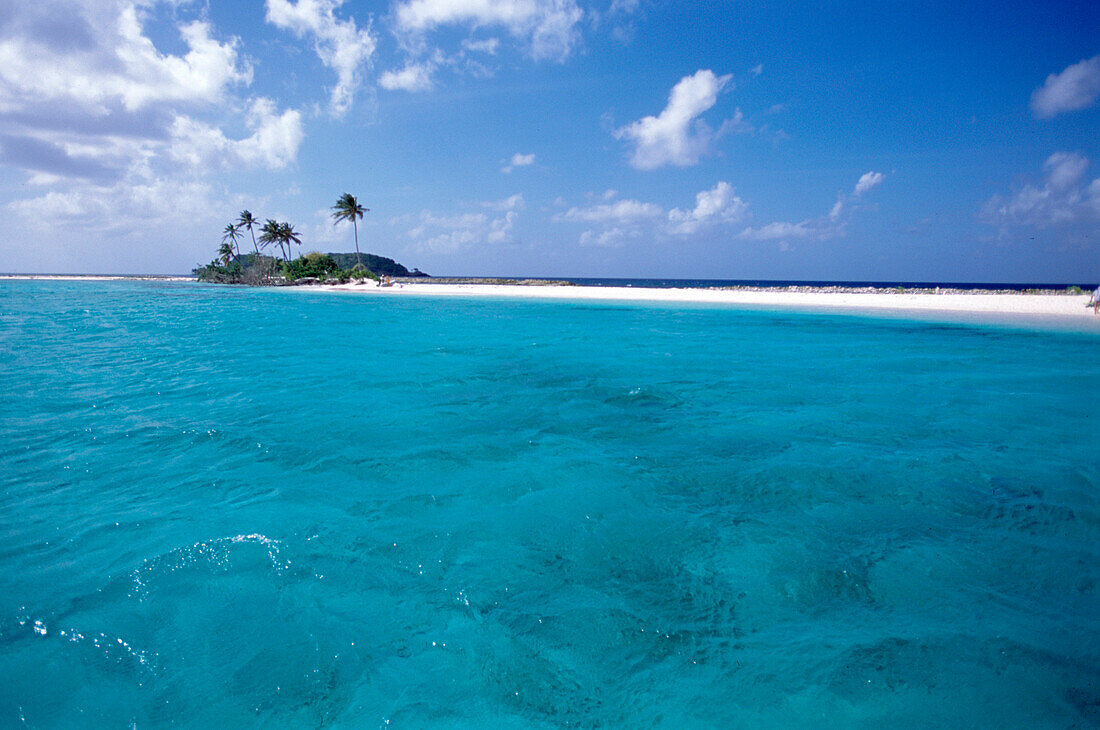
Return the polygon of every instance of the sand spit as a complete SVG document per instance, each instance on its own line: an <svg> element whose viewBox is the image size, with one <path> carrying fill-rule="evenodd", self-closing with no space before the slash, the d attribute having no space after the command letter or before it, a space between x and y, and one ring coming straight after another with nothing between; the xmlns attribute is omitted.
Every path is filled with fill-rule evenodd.
<svg viewBox="0 0 1100 730"><path fill-rule="evenodd" d="M317 287L325 290L355 292L373 296L415 296L492 297L586 301L656 302L728 305L767 309L788 308L809 311L869 312L901 316L923 313L964 315L948 318L970 321L1010 322L1022 317L1027 323L1072 324L1073 328L1100 329L1100 320L1087 305L1089 295L1053 290L1020 292L1005 290L995 292L952 289L889 289L799 286L766 288L740 287L716 288L672 288L596 287L550 284L531 285L474 283L440 283L429 280L406 280L389 287L380 287L372 283Z"/></svg>

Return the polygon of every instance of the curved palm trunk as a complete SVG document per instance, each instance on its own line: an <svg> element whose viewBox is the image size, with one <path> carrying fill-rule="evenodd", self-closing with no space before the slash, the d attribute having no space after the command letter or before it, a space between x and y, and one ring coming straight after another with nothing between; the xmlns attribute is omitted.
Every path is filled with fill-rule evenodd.
<svg viewBox="0 0 1100 730"><path fill-rule="evenodd" d="M251 234L254 245L255 252L258 256L260 252L256 243L256 239L254 233L254 232L251 227L252 226L249 226L250 234Z"/></svg>
<svg viewBox="0 0 1100 730"><path fill-rule="evenodd" d="M357 229L356 220L354 216L352 217L353 223L353 230L355 238L355 245L357 257L357 265L361 267L361 258L359 249L358 245L357 234Z"/></svg>

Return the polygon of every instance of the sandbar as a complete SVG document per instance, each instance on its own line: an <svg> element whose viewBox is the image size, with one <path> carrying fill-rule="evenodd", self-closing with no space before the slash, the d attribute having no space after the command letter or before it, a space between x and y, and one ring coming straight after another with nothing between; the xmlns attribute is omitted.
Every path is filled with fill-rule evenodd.
<svg viewBox="0 0 1100 730"><path fill-rule="evenodd" d="M728 306L759 309L790 309L814 312L862 313L901 317L912 316L960 321L1065 327L1100 332L1100 316L1094 316L1087 294L974 293L910 293L879 289L855 292L785 291L770 289L742 289L660 288L585 286L528 286L501 284L457 284L405 283L382 288L371 282L362 284L330 285L308 288L344 292L354 292L370 296L486 297L581 301L678 303Z"/></svg>

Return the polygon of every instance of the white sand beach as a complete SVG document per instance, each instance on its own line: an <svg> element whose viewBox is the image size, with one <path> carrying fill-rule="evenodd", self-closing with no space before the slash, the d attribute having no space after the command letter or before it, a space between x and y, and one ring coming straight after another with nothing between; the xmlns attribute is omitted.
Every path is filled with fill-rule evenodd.
<svg viewBox="0 0 1100 730"><path fill-rule="evenodd" d="M494 284L401 284L384 288L368 283L322 287L327 290L355 292L371 296L505 297L509 298L599 301L691 303L741 306L749 308L878 313L899 316L910 314L953 315L947 318L974 321L1009 322L1014 320L1071 324L1100 330L1100 320L1087 305L1089 295L974 293L897 293L881 290L862 292L844 292L662 288L504 285Z"/></svg>

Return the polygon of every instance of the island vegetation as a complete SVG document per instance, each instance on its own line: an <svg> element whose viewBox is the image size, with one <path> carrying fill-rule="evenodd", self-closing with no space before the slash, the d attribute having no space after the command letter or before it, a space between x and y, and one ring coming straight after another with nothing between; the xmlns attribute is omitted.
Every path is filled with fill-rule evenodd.
<svg viewBox="0 0 1100 730"><path fill-rule="evenodd" d="M263 224L248 210L241 211L236 220L225 226L215 260L192 270L200 282L239 284L258 286L297 285L316 283L347 283L354 280L428 277L417 269L411 271L392 259L359 251L357 223L369 209L364 208L351 193L343 193L333 207L334 225L348 220L353 223L355 254L311 252L295 257L293 247L302 245L301 236L291 223L267 219ZM253 252L240 253L240 241L245 238L245 230L253 245Z"/></svg>

